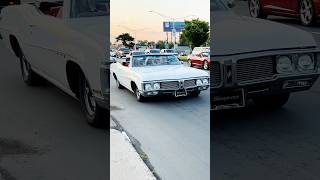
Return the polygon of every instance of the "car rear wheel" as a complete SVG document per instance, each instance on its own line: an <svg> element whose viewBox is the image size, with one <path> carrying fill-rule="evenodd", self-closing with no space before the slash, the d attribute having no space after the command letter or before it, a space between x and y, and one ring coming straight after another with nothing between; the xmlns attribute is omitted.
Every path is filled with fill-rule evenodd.
<svg viewBox="0 0 320 180"><path fill-rule="evenodd" d="M300 3L300 21L301 21L303 25L309 26L313 24L315 20L314 14L314 10L313 3L311 0L301 0Z"/></svg>
<svg viewBox="0 0 320 180"><path fill-rule="evenodd" d="M124 88L123 84L122 86L116 75L115 74L113 75L116 82L116 86L117 84L118 89L124 89Z"/></svg>
<svg viewBox="0 0 320 180"><path fill-rule="evenodd" d="M80 100L81 108L83 112L84 113L88 123L89 124L95 127L106 127L108 118L109 118L108 110L101 107L97 104L93 95L89 84L85 77L82 73L80 73L79 77L79 83L80 97L79 95Z"/></svg>
<svg viewBox="0 0 320 180"><path fill-rule="evenodd" d="M207 70L209 69L209 65L208 61L204 61L203 63L203 67L206 71Z"/></svg>
<svg viewBox="0 0 320 180"><path fill-rule="evenodd" d="M262 96L258 97L254 97L253 100L256 105L261 108L268 109L275 109L280 108L286 104L289 99L290 95L290 93L284 93L282 94L274 95Z"/></svg>
<svg viewBox="0 0 320 180"><path fill-rule="evenodd" d="M255 18L267 18L267 15L263 13L263 12L260 1L258 0L250 0L248 1L249 5L249 11L251 16Z"/></svg>
<svg viewBox="0 0 320 180"><path fill-rule="evenodd" d="M20 51L20 56L19 54L20 61L20 65L22 76L23 81L29 86L33 86L40 85L44 84L46 82L45 79L40 76L32 70L31 65L26 58L21 49Z"/></svg>

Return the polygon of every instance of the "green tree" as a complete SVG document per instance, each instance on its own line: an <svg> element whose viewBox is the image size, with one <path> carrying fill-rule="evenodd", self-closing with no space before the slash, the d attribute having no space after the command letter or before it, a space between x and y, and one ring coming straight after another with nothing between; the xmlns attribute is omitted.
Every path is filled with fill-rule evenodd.
<svg viewBox="0 0 320 180"><path fill-rule="evenodd" d="M182 33L183 33L183 35L186 39L188 43L192 46L192 48L204 45L207 41L209 37L209 23L205 21L202 21L198 19L194 19L190 21L185 21L185 28Z"/></svg>
<svg viewBox="0 0 320 180"><path fill-rule="evenodd" d="M137 44L141 46L147 46L148 45L148 41L146 40L139 40Z"/></svg>
<svg viewBox="0 0 320 180"><path fill-rule="evenodd" d="M184 46L189 46L190 45L187 39L184 34L185 33L181 33L180 36L179 45Z"/></svg>
<svg viewBox="0 0 320 180"><path fill-rule="evenodd" d="M128 33L122 33L124 34L120 34L117 38L116 36L116 40L117 42L121 41L122 45L129 48L133 48L135 44L133 41L134 41L134 38Z"/></svg>

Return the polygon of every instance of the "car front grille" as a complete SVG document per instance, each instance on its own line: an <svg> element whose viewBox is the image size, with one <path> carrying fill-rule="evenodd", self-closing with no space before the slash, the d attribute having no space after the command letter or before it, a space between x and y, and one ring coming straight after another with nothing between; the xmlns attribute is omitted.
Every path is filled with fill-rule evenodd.
<svg viewBox="0 0 320 180"><path fill-rule="evenodd" d="M184 83L184 88L189 88L197 86L196 85L196 80L185 80Z"/></svg>
<svg viewBox="0 0 320 180"><path fill-rule="evenodd" d="M212 64L210 72L211 75L210 80L211 82L210 83L212 87L215 87L220 85L221 81L221 75L220 64L217 62L212 62Z"/></svg>
<svg viewBox="0 0 320 180"><path fill-rule="evenodd" d="M261 80L267 80L273 78L274 72L274 66L275 62L273 57L260 57L258 58L246 59L242 59L237 62L236 67L236 79L238 83L243 83Z"/></svg>
<svg viewBox="0 0 320 180"><path fill-rule="evenodd" d="M162 90L174 90L179 89L179 81L169 81L167 82L161 82L160 86Z"/></svg>

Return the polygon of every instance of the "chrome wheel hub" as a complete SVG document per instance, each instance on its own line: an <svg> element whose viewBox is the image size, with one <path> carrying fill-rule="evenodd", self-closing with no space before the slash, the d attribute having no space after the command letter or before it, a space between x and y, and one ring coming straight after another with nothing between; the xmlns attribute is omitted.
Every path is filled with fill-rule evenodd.
<svg viewBox="0 0 320 180"><path fill-rule="evenodd" d="M313 14L313 9L312 9L313 7L310 0L302 0L301 3L300 9L300 13L301 19L304 24L310 24L311 20L312 22Z"/></svg>
<svg viewBox="0 0 320 180"><path fill-rule="evenodd" d="M84 98L87 111L89 114L90 115L94 115L96 110L96 104L95 100L87 83L86 81L85 86Z"/></svg>
<svg viewBox="0 0 320 180"><path fill-rule="evenodd" d="M258 0L250 0L250 6L249 4L250 13L252 17L258 17L260 9L260 4Z"/></svg>

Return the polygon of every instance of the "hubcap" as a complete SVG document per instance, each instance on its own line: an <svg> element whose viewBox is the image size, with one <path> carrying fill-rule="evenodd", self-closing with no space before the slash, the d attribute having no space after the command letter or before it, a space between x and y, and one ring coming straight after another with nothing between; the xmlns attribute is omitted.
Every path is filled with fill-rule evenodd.
<svg viewBox="0 0 320 180"><path fill-rule="evenodd" d="M22 69L23 79L26 80L27 80L27 79L29 75L29 70L28 61L27 63L26 59L24 55L22 58Z"/></svg>
<svg viewBox="0 0 320 180"><path fill-rule="evenodd" d="M193 66L192 65L192 63L190 59L188 62L189 67Z"/></svg>
<svg viewBox="0 0 320 180"><path fill-rule="evenodd" d="M206 60L204 63L204 69L206 69L207 71L208 67L208 62Z"/></svg>
<svg viewBox="0 0 320 180"><path fill-rule="evenodd" d="M96 103L94 98L89 87L88 83L86 81L85 86L84 98L87 111L91 116L95 114L96 107Z"/></svg>
<svg viewBox="0 0 320 180"><path fill-rule="evenodd" d="M141 97L139 90L136 90L136 95L137 99L140 99L140 95Z"/></svg>
<svg viewBox="0 0 320 180"><path fill-rule="evenodd" d="M305 24L310 24L311 20L312 22L313 15L313 11L311 1L307 0L302 0L301 2L300 11L301 21Z"/></svg>
<svg viewBox="0 0 320 180"><path fill-rule="evenodd" d="M250 7L250 13L252 17L258 17L260 9L260 5L258 0L250 0L250 4L249 9Z"/></svg>

